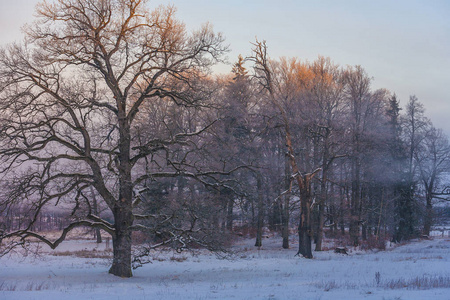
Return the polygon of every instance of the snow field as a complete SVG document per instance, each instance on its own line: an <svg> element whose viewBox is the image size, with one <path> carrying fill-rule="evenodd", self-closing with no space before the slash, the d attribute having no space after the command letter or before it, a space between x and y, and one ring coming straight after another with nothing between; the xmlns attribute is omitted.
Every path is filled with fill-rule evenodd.
<svg viewBox="0 0 450 300"><path fill-rule="evenodd" d="M210 254L204 253L193 255L189 253L155 252L152 263L134 271L134 277L129 279L118 278L107 273L110 263L109 259L75 257L77 256L55 256L49 251L38 257L30 256L24 258L16 255L0 258L0 299L44 299L48 300L59 299L122 299L126 300L139 299L332 299L450 299L450 238L436 238L432 240L417 241L386 251L375 252L371 251L363 252L350 249L349 255L336 254L332 251L314 252L315 258L311 260L295 257L296 249L282 250L280 239L265 239L263 247L259 250L252 247L253 240L245 240L235 247L239 250L232 260L221 260ZM104 250L104 245L98 246L93 241L67 241L57 252L88 250L96 249L97 254Z"/></svg>

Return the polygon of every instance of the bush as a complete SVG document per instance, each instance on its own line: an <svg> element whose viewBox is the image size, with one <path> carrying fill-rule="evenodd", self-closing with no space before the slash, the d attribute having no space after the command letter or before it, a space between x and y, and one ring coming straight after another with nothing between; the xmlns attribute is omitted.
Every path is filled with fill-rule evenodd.
<svg viewBox="0 0 450 300"><path fill-rule="evenodd" d="M364 250L370 250L375 249L382 250L386 250L386 240L382 238L374 236L370 236L369 238L364 241L361 242L361 249Z"/></svg>

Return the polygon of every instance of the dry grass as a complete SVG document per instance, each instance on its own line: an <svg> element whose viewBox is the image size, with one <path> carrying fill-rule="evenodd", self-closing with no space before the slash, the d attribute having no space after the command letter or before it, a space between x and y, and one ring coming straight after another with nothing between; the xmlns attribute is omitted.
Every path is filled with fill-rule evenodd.
<svg viewBox="0 0 450 300"><path fill-rule="evenodd" d="M450 276L424 276L407 279L402 278L390 280L382 281L378 272L375 275L375 280L373 285L369 284L365 288L378 287L388 289L400 289L419 290L423 290L441 288L450 288ZM335 289L355 289L361 286L353 282L337 282L334 280L330 281L324 281L315 283L316 287L325 291L329 291Z"/></svg>
<svg viewBox="0 0 450 300"><path fill-rule="evenodd" d="M182 262L188 259L186 258L188 257L183 256L172 256L171 258L170 256L170 261Z"/></svg>
<svg viewBox="0 0 450 300"><path fill-rule="evenodd" d="M29 282L24 285L16 284L18 283L6 284L5 282L1 282L0 285L0 291L7 291L11 292L18 291L39 291L48 290L55 287L48 282Z"/></svg>
<svg viewBox="0 0 450 300"><path fill-rule="evenodd" d="M96 258L107 259L112 258L112 251L107 251L109 250L103 251L98 251L94 249L92 250L88 250L84 249L86 250L69 251L55 252L51 253L51 255L56 256L69 256L83 258Z"/></svg>
<svg viewBox="0 0 450 300"><path fill-rule="evenodd" d="M450 277L446 276L424 276L420 277L416 277L408 280L402 278L388 281L384 282L380 286L390 289L400 289L404 288L409 289L419 289L419 290L423 289L444 288L450 288Z"/></svg>

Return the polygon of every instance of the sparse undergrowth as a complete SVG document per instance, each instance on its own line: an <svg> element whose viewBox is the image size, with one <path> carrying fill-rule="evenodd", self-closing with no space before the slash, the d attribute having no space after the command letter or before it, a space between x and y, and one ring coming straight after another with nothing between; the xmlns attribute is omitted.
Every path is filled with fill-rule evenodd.
<svg viewBox="0 0 450 300"><path fill-rule="evenodd" d="M400 279L391 280L381 283L382 287L390 289L399 289L403 288L410 289L422 289L445 288L450 288L450 276L423 276L421 277L417 277L409 279L400 278Z"/></svg>
<svg viewBox="0 0 450 300"><path fill-rule="evenodd" d="M52 287L50 283L48 282L29 282L25 285L21 287L17 284L8 284L4 282L0 282L0 291L7 291L11 292L18 291L39 291L48 290L52 288L55 288L55 286Z"/></svg>
<svg viewBox="0 0 450 300"><path fill-rule="evenodd" d="M375 288L375 287L387 289L401 289L418 290L422 290L440 288L450 288L450 276L421 276L408 279L402 278L383 281L379 281L375 280L374 284L362 285L366 288ZM362 286L352 282L346 282L340 283L335 280L329 281L323 281L315 284L316 287L325 291L329 291L335 289L356 289Z"/></svg>
<svg viewBox="0 0 450 300"><path fill-rule="evenodd" d="M98 258L107 259L112 258L112 250L98 251L96 249L90 250L84 249L86 250L68 251L64 251L52 252L51 255L56 256L69 256L83 258Z"/></svg>

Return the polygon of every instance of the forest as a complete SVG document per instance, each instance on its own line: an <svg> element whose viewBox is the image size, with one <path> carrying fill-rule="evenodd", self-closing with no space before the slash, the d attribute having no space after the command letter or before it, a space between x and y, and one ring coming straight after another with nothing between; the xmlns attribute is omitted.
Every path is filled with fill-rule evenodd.
<svg viewBox="0 0 450 300"><path fill-rule="evenodd" d="M235 236L254 237L256 247L261 247L268 232L279 234L282 248L298 247L298 256L312 259L315 251L322 251L324 238L336 238L348 247L359 246L384 249L386 241L401 242L428 236L440 218L435 206L449 200L450 149L447 136L427 118L424 105L413 95L408 99L398 99L394 91L372 88L372 77L360 66L341 66L328 57L319 57L311 62L296 58L270 58L270 41L259 40L249 41L248 54L233 59L231 74L215 74L211 68L223 61L228 49L222 35L207 24L191 34L175 16L175 7L163 5L151 11L144 0L59 0L52 3L42 2L37 6L36 21L25 29L25 43L3 46L0 50L0 216L0 252L5 255L17 247L28 247L33 240L43 242L53 249L59 246L73 229L89 227L110 236L113 243L113 259L110 274L131 278L133 269L151 261L148 254L154 249L168 247L181 251L191 248L204 248L224 254ZM298 245L290 245L291 235L298 235ZM59 237L52 239L47 233L56 231Z"/></svg>

